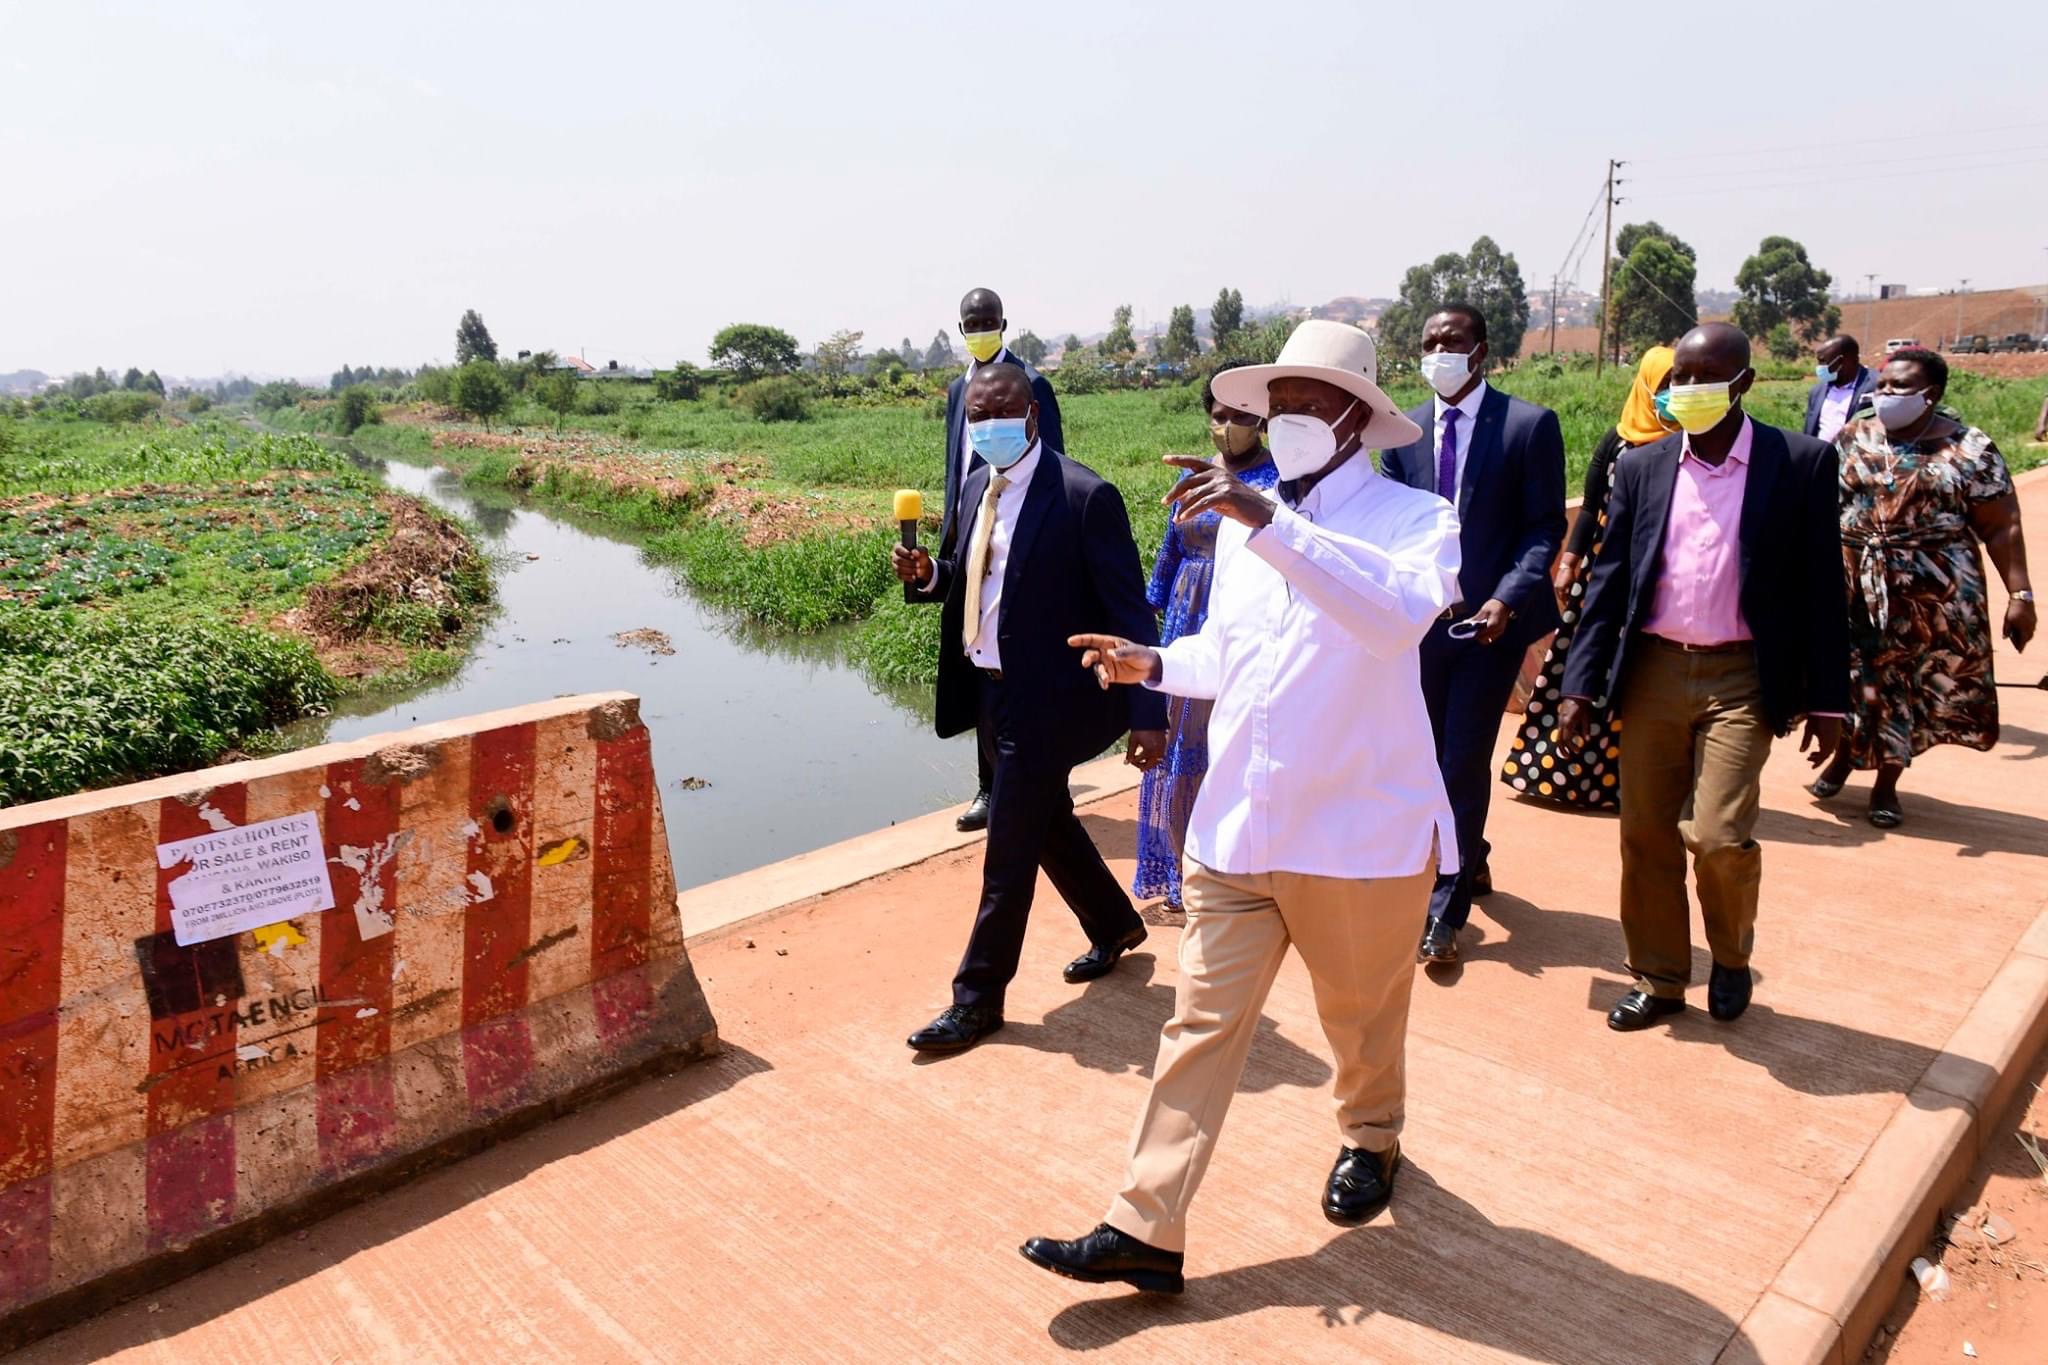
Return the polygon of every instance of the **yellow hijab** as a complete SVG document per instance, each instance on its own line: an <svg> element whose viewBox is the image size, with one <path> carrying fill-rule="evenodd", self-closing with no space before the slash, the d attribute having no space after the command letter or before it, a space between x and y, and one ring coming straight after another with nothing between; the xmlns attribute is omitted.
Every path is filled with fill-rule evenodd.
<svg viewBox="0 0 2048 1365"><path fill-rule="evenodd" d="M1641 445L1661 439L1675 429L1661 421L1655 405L1655 392L1674 366L1675 352L1671 347L1660 345L1650 348L1643 354L1617 426L1620 437L1631 445Z"/></svg>

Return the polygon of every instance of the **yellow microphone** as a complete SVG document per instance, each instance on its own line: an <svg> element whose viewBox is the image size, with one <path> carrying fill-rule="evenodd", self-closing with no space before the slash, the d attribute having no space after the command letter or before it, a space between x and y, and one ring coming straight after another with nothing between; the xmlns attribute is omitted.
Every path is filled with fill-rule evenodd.
<svg viewBox="0 0 2048 1365"><path fill-rule="evenodd" d="M921 491L916 489L901 489L894 494L894 512L899 524L902 547L914 550L917 546L917 528L923 512Z"/></svg>

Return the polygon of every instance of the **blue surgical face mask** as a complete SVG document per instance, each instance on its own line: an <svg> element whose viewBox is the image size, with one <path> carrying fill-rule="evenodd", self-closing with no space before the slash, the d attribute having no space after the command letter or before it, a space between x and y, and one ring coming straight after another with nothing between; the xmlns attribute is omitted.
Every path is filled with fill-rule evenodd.
<svg viewBox="0 0 2048 1365"><path fill-rule="evenodd" d="M1828 364L1816 364L1816 375L1819 380L1830 383L1835 381L1834 372Z"/></svg>
<svg viewBox="0 0 2048 1365"><path fill-rule="evenodd" d="M1031 441L1027 432L1028 418L997 418L968 423L967 432L969 441L975 453L996 469L1005 469L1016 463L1030 449Z"/></svg>

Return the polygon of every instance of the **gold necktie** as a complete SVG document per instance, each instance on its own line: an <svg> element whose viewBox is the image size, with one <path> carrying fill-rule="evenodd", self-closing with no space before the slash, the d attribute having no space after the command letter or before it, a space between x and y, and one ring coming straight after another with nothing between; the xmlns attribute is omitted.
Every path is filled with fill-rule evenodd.
<svg viewBox="0 0 2048 1365"><path fill-rule="evenodd" d="M995 473L987 487L973 528L967 565L962 633L963 649L970 649L980 629L983 583L988 574L991 542L997 518L997 504L1000 494L1011 484L1005 475Z"/></svg>

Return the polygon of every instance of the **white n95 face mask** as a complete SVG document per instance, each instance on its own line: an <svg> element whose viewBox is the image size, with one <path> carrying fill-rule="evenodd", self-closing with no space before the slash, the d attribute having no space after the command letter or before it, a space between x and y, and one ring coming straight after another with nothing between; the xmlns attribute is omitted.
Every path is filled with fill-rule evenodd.
<svg viewBox="0 0 2048 1365"><path fill-rule="evenodd" d="M1471 375L1471 359L1469 354L1447 351L1425 354L1420 361L1421 375L1437 394L1448 399L1467 383Z"/></svg>
<svg viewBox="0 0 2048 1365"><path fill-rule="evenodd" d="M1293 480L1322 470L1337 453L1336 425L1306 414L1283 414L1269 417L1268 441L1281 479ZM1355 398L1336 422L1340 425L1357 405Z"/></svg>

